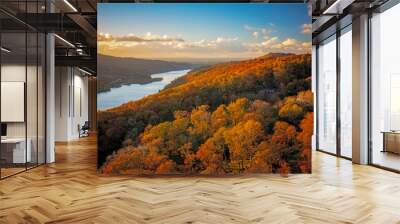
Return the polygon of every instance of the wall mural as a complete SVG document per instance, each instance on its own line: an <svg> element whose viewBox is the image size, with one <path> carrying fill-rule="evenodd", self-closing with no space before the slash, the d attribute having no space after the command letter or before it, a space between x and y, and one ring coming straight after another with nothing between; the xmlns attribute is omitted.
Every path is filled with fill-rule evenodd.
<svg viewBox="0 0 400 224"><path fill-rule="evenodd" d="M104 3L98 5L98 160L99 171L106 174L121 174L152 175L156 174L221 175L251 173L311 173L311 138L313 131L313 95L311 91L311 19L307 14L306 4L233 4L118 4Z"/></svg>

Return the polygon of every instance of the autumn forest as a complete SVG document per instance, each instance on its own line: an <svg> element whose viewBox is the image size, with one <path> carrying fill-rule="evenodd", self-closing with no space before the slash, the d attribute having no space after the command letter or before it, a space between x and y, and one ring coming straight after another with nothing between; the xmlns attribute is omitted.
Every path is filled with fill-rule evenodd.
<svg viewBox="0 0 400 224"><path fill-rule="evenodd" d="M249 173L311 173L311 138L313 131L313 95L311 91L311 56L307 54L279 54L275 53L248 60L228 62L195 69L174 81L158 93L103 111L98 113L98 124L99 168L101 172L108 174L130 174L141 175L164 174L192 174L219 175Z"/></svg>

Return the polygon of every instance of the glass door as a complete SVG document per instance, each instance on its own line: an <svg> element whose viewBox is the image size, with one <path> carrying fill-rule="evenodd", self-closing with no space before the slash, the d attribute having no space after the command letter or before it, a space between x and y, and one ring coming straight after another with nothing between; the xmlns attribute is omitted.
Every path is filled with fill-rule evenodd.
<svg viewBox="0 0 400 224"><path fill-rule="evenodd" d="M340 98L340 155L348 158L352 158L352 29L351 25L340 31L341 34L339 39L340 65L340 92L339 90Z"/></svg>
<svg viewBox="0 0 400 224"><path fill-rule="evenodd" d="M400 91L400 65L398 55L400 51L400 47L399 43L400 35L397 28L400 20L400 4L398 4L381 13L374 14L371 20L371 50L370 105L370 139L372 143L370 151L370 159L372 164L394 170L400 171L400 103L399 99Z"/></svg>
<svg viewBox="0 0 400 224"><path fill-rule="evenodd" d="M337 146L337 136L336 109L337 82L336 61L336 35L334 35L318 45L318 66L317 80L318 96L318 114L318 134L317 132L318 144L317 149L330 153L336 154Z"/></svg>

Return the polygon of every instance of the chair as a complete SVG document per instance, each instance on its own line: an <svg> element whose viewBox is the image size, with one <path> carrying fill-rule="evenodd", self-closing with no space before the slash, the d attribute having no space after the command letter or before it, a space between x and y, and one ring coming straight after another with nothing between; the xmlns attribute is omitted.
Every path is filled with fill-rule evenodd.
<svg viewBox="0 0 400 224"><path fill-rule="evenodd" d="M85 121L84 126L83 124L81 128L79 124L78 125L79 138L84 137L90 136L89 135L89 130L90 128L89 121Z"/></svg>

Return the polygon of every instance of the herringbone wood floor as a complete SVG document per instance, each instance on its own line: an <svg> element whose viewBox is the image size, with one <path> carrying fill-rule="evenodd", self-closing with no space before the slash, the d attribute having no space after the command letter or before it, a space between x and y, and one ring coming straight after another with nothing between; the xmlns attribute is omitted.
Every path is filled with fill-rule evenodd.
<svg viewBox="0 0 400 224"><path fill-rule="evenodd" d="M0 181L0 223L175 223L312 223L400 223L400 175L367 166L353 165L348 161L320 153L313 153L313 175L291 175L287 178L276 175L256 175L237 177L213 178L200 177L138 178L127 176L101 176L96 171L96 141L94 137L67 144L57 144L57 163L40 167L10 178Z"/></svg>

